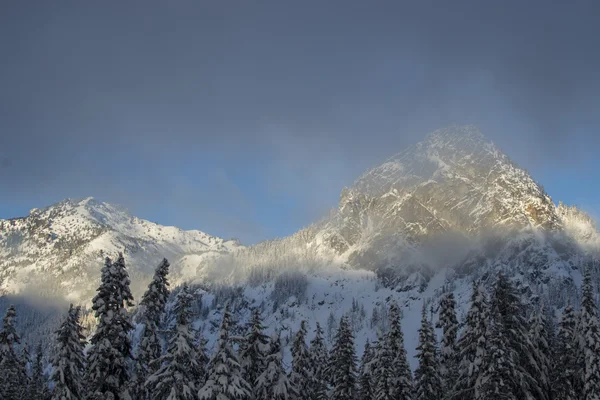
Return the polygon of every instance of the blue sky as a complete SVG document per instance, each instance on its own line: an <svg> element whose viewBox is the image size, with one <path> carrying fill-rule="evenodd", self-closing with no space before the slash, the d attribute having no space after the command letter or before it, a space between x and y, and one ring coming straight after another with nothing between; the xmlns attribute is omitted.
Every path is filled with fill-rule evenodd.
<svg viewBox="0 0 600 400"><path fill-rule="evenodd" d="M597 2L577 1L562 5L540 1L491 3L478 1L435 2L333 1L325 2L236 1L214 2L171 2L145 1L88 3L74 2L12 2L0 16L0 218L24 215L32 208L51 204L66 197L93 197L127 206L135 215L161 223L200 229L219 236L240 238L246 243L286 235L326 214L337 202L340 190L367 169L437 128L453 124L474 123L541 183L554 199L580 205L597 217L600 213L600 190L596 184L600 163L595 153L599 146L599 68Z"/></svg>

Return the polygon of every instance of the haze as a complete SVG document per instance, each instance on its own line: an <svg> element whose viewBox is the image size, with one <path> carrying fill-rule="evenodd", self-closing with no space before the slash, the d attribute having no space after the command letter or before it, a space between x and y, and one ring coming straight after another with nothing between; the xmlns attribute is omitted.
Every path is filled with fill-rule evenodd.
<svg viewBox="0 0 600 400"><path fill-rule="evenodd" d="M437 128L453 124L476 124L514 160L539 180L554 199L580 205L594 216L600 214L598 181L600 35L599 2L499 1L472 1L449 2L337 1L317 2L245 1L5 2L0 8L0 218L14 217L68 197L93 197L123 205L142 218L225 237L239 237L245 244L291 233L317 219L337 204L341 189L363 172Z"/></svg>

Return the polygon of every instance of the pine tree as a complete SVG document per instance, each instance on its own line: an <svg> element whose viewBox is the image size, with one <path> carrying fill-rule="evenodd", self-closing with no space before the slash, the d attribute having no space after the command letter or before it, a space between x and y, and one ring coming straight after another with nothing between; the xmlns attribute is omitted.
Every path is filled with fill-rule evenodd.
<svg viewBox="0 0 600 400"><path fill-rule="evenodd" d="M159 334L159 329L169 295L169 285L168 278L170 264L167 259L163 259L156 269L152 280L142 298L139 311L141 317L140 321L143 326L136 357L135 368L135 376L132 380L132 390L138 400L147 399L148 395L145 384L148 377L156 372L161 365L156 361L161 357L162 349Z"/></svg>
<svg viewBox="0 0 600 400"><path fill-rule="evenodd" d="M458 374L455 385L448 397L453 400L471 400L475 399L476 388L482 365L485 354L487 325L486 318L488 310L487 299L483 290L479 284L473 281L473 286L471 298L471 305L466 318L466 325L460 337L457 342L458 366Z"/></svg>
<svg viewBox="0 0 600 400"><path fill-rule="evenodd" d="M375 395L373 385L374 347L371 346L367 339L365 345L360 365L358 383L359 387L358 392L358 400L375 400Z"/></svg>
<svg viewBox="0 0 600 400"><path fill-rule="evenodd" d="M197 369L195 374L198 378L197 384L198 388L202 387L205 383L208 375L208 367L210 360L208 354L207 345L207 341L203 335L201 330L196 331L196 361Z"/></svg>
<svg viewBox="0 0 600 400"><path fill-rule="evenodd" d="M374 396L374 400L394 400L393 393L392 380L395 374L393 367L394 355L392 351L393 346L391 342L391 337L389 333L379 340L379 341L374 354L372 380Z"/></svg>
<svg viewBox="0 0 600 400"><path fill-rule="evenodd" d="M281 347L279 333L270 340L270 350L266 360L266 367L256 380L255 396L254 400L288 400L293 398L297 395L291 384L283 367Z"/></svg>
<svg viewBox="0 0 600 400"><path fill-rule="evenodd" d="M517 400L517 397L513 394L515 379L517 375L513 361L514 356L512 351L509 346L500 315L491 322L486 350L480 370L474 398L477 400Z"/></svg>
<svg viewBox="0 0 600 400"><path fill-rule="evenodd" d="M444 389L447 391L452 389L456 381L458 374L458 360L457 347L458 323L456 312L456 303L453 292L449 292L440 300L440 307L439 320L437 327L442 329L443 336L440 348L440 374L443 384Z"/></svg>
<svg viewBox="0 0 600 400"><path fill-rule="evenodd" d="M306 343L307 330L306 327L306 321L302 321L299 331L296 334L292 346L292 370L290 376L290 382L296 393L296 399L302 400L310 398L310 390L309 390L312 379L311 364L309 352L309 349Z"/></svg>
<svg viewBox="0 0 600 400"><path fill-rule="evenodd" d="M508 349L512 358L507 361L512 363L515 367L514 371L516 375L513 381L513 393L517 398L546 400L546 395L542 387L543 382L538 382L536 378L542 376L541 368L536 361L540 359L533 344L529 339L527 322L525 318L526 308L509 279L504 274L499 274L496 283L492 299L492 308L496 317L500 319L499 323L503 328Z"/></svg>
<svg viewBox="0 0 600 400"><path fill-rule="evenodd" d="M354 400L356 395L357 371L357 361L354 346L354 337L346 317L341 318L337 332L335 336L328 367L328 373L332 387L331 400Z"/></svg>
<svg viewBox="0 0 600 400"><path fill-rule="evenodd" d="M224 307L223 316L215 353L209 365L209 372L207 381L198 393L199 400L236 400L247 399L251 397L251 387L243 377L240 364L232 346L232 341L230 337L230 332L232 320L232 316L229 310L229 304Z"/></svg>
<svg viewBox="0 0 600 400"><path fill-rule="evenodd" d="M437 400L442 392L442 382L439 371L439 362L437 358L437 352L435 335L432 324L427 317L427 311L424 304L422 312L421 326L419 330L419 344L417 348L417 358L420 362L415 373L416 400Z"/></svg>
<svg viewBox="0 0 600 400"><path fill-rule="evenodd" d="M91 339L91 347L88 354L88 378L89 392L96 398L111 397L117 400L127 400L131 398L129 391L130 378L128 364L132 357L131 353L132 347L129 335L133 328L126 306L133 306L133 297L130 290L130 281L125 266L123 255L119 254L117 261L113 263L107 258L101 273L101 284L94 299L92 308L98 321L96 330Z"/></svg>
<svg viewBox="0 0 600 400"><path fill-rule="evenodd" d="M254 387L257 379L264 371L266 367L266 359L269 352L269 338L264 332L265 327L262 322L260 311L257 307L253 311L243 343L240 349L240 363L242 368L242 372L244 380Z"/></svg>
<svg viewBox="0 0 600 400"><path fill-rule="evenodd" d="M585 366L584 391L584 400L600 400L600 324L596 304L594 298L594 293L589 268L585 273L583 285L583 292L581 312L583 346Z"/></svg>
<svg viewBox="0 0 600 400"><path fill-rule="evenodd" d="M392 365L393 374L390 381L390 392L393 399L410 400L414 398L414 387L412 373L408 362L406 349L404 342L404 336L401 327L400 311L397 303L392 302L389 311L389 328L387 343L390 352L393 358Z"/></svg>
<svg viewBox="0 0 600 400"><path fill-rule="evenodd" d="M540 370L534 378L538 383L543 393L543 398L550 399L551 387L550 389L551 350L549 342L550 338L550 332L548 332L548 326L545 315L544 308L540 309L531 314L529 322L529 338L534 350L533 354L535 358L534 362Z"/></svg>
<svg viewBox="0 0 600 400"><path fill-rule="evenodd" d="M51 378L54 384L54 389L52 395L52 400L83 400L87 391L84 388L83 381L85 370L85 361L84 354L85 338L83 334L83 329L80 323L80 307L74 307L71 303L67 316L56 332L56 340L55 353L52 358L53 372Z"/></svg>
<svg viewBox="0 0 600 400"><path fill-rule="evenodd" d="M578 370L579 371L577 354L580 350L577 341L577 335L576 331L577 325L577 316L572 306L569 304L563 311L562 317L558 328L556 356L554 360L554 367L552 375L553 398L559 400L575 400L581 398L576 391L578 386L576 383Z"/></svg>
<svg viewBox="0 0 600 400"><path fill-rule="evenodd" d="M20 338L16 331L15 326L16 310L12 304L8 309L3 320L3 328L0 332L0 399L5 400L19 400L25 397L28 383L28 378L23 360L17 353L15 346L20 344Z"/></svg>
<svg viewBox="0 0 600 400"><path fill-rule="evenodd" d="M46 377L44 373L44 369L42 345L39 343L36 349L35 357L32 361L32 371L30 383L29 399L34 400L47 400L49 397L49 390Z"/></svg>
<svg viewBox="0 0 600 400"><path fill-rule="evenodd" d="M311 340L309 349L311 364L311 374L312 382L310 386L310 391L309 400L324 400L328 398L328 379L326 375L328 359L328 352L324 337L324 331L317 321L315 333L315 337Z"/></svg>
<svg viewBox="0 0 600 400"><path fill-rule="evenodd" d="M195 336L190 325L191 321L191 306L193 299L187 284L184 284L177 296L176 303L173 310L175 317L175 323L166 353L159 359L160 368L146 380L146 385L149 389L150 397L154 400L191 400L196 398L196 382L198 378L194 373L198 370L194 343Z"/></svg>

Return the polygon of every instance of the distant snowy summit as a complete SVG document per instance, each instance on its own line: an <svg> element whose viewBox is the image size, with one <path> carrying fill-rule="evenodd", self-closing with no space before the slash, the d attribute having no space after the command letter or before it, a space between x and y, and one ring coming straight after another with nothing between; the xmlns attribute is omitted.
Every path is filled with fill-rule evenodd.
<svg viewBox="0 0 600 400"><path fill-rule="evenodd" d="M443 267L460 277L480 277L495 270L507 270L531 285L548 288L575 284L581 259L598 253L600 239L594 221L579 209L555 203L541 186L525 171L517 166L474 126L461 126L441 129L431 133L421 142L391 157L382 164L367 171L341 193L339 205L332 215L286 238L269 241L245 248L234 241L226 241L199 231L186 231L173 227L166 227L131 216L121 208L92 199L68 200L43 209L33 209L28 217L0 221L0 291L7 293L21 292L34 287L38 293L63 296L75 300L88 299L94 291L103 257L125 250L135 292L140 293L153 267L165 256L171 261L177 282L183 281L240 283L271 281L285 271L332 276L348 270L367 270L386 286L402 291L426 287Z"/></svg>

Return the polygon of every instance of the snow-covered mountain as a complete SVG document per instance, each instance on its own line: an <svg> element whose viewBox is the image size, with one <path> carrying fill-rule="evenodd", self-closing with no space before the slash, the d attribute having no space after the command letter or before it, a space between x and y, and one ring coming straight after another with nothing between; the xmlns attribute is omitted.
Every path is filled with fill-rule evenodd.
<svg viewBox="0 0 600 400"><path fill-rule="evenodd" d="M118 207L89 198L82 200L67 200L43 209L32 209L28 217L0 220L0 291L6 293L18 293L33 289L36 295L51 296L57 295L76 302L91 299L97 286L101 266L106 255L113 255L122 250L128 258L133 285L140 291L162 257L168 257L174 265L175 274L182 277L195 275L194 269L198 261L233 251L240 245L235 241L226 241L199 231L186 231L173 227L167 227L134 217Z"/></svg>
<svg viewBox="0 0 600 400"><path fill-rule="evenodd" d="M385 330L386 303L395 298L402 307L408 353L415 349L422 304L430 304L435 315L438 295L452 289L457 297L460 318L466 311L473 278L492 283L498 270L512 276L528 300L563 307L568 299L576 299L583 267L598 260L600 236L593 220L578 208L555 204L544 189L471 125L437 130L420 142L366 172L341 193L339 205L328 217L288 237L246 247L199 232L161 226L133 217L119 208L92 200L66 201L18 219L0 221L0 287L7 292L25 291L29 287L61 294L82 302L90 299L97 282L102 255L124 250L132 279L139 294L151 270L163 256L172 261L175 283L186 280L197 284L199 325L212 340L221 304L230 299L240 321L248 317L247 304L262 307L269 329L296 330L303 318L313 327L318 321L331 332L342 313L350 315L359 348L366 338L375 339L378 331Z"/></svg>

